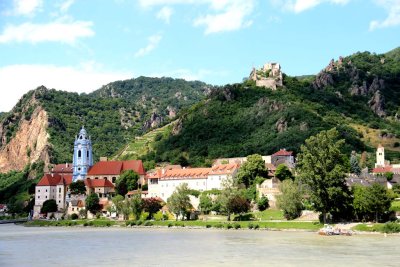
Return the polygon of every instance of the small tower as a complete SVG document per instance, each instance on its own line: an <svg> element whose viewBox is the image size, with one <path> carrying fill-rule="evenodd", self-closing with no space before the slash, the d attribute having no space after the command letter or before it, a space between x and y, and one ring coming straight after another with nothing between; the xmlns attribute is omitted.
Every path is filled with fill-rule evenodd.
<svg viewBox="0 0 400 267"><path fill-rule="evenodd" d="M90 167L93 166L92 145L90 138L87 133L83 126L75 140L74 144L73 167L73 182L78 180L82 180L85 178Z"/></svg>
<svg viewBox="0 0 400 267"><path fill-rule="evenodd" d="M375 167L384 167L385 165L385 159L384 148L380 143L379 145L376 152L376 160Z"/></svg>

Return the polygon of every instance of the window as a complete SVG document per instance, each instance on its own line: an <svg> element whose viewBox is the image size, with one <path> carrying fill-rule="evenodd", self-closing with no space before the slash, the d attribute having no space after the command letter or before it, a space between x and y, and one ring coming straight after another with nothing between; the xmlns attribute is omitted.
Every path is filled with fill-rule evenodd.
<svg viewBox="0 0 400 267"><path fill-rule="evenodd" d="M115 183L116 179L116 177L112 177L112 183Z"/></svg>
<svg viewBox="0 0 400 267"><path fill-rule="evenodd" d="M46 191L47 192L48 192L47 188Z"/></svg>
<svg viewBox="0 0 400 267"><path fill-rule="evenodd" d="M87 158L89 158L89 151L87 151Z"/></svg>
<svg viewBox="0 0 400 267"><path fill-rule="evenodd" d="M61 203L61 200L59 200L59 203Z"/></svg>
<svg viewBox="0 0 400 267"><path fill-rule="evenodd" d="M96 181L98 178L99 177L95 177Z"/></svg>
<svg viewBox="0 0 400 267"><path fill-rule="evenodd" d="M82 153L80 149L78 152L78 157L80 158L82 155Z"/></svg>
<svg viewBox="0 0 400 267"><path fill-rule="evenodd" d="M47 196L44 197L47 199Z"/></svg>
<svg viewBox="0 0 400 267"><path fill-rule="evenodd" d="M38 189L38 192L40 192L40 189Z"/></svg>
<svg viewBox="0 0 400 267"><path fill-rule="evenodd" d="M74 211L74 208L72 208L72 211Z"/></svg>
<svg viewBox="0 0 400 267"><path fill-rule="evenodd" d="M59 188L59 193L61 193L61 188Z"/></svg>
<svg viewBox="0 0 400 267"><path fill-rule="evenodd" d="M38 196L38 199L40 199L40 196Z"/></svg>
<svg viewBox="0 0 400 267"><path fill-rule="evenodd" d="M109 179L106 177L103 178L107 181Z"/></svg>

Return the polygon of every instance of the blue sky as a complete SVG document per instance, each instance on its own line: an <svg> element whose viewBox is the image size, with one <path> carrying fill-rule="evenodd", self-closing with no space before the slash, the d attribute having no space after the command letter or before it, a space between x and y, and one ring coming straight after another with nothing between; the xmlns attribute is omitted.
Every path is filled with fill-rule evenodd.
<svg viewBox="0 0 400 267"><path fill-rule="evenodd" d="M400 0L135 0L0 0L0 88L2 95L0 99L0 111L9 111L24 93L41 85L66 91L90 92L112 81L141 76L167 76L192 80L200 80L217 85L238 82L248 75L253 66L260 66L269 61L280 62L284 72L290 75L314 74L327 65L330 59L348 55L358 51L385 52L400 46Z"/></svg>

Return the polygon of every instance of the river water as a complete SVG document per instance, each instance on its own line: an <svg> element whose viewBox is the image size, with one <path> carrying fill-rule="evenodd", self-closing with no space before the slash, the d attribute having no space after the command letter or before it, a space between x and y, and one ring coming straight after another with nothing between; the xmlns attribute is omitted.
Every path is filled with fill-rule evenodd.
<svg viewBox="0 0 400 267"><path fill-rule="evenodd" d="M400 235L385 237L381 234L373 235L337 236L327 237L308 232L281 232L258 230L239 230L144 228L140 229L130 228L83 228L27 227L12 225L0 225L0 267L21 266L25 267L46 266L210 266L350 266L400 266Z"/></svg>

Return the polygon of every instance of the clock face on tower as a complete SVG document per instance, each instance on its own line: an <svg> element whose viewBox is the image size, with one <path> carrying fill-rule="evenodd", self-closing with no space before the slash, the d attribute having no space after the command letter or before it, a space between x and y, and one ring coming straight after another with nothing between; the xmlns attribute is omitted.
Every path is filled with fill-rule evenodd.
<svg viewBox="0 0 400 267"><path fill-rule="evenodd" d="M80 143L78 146L78 149L81 149L82 147L82 145Z"/></svg>

